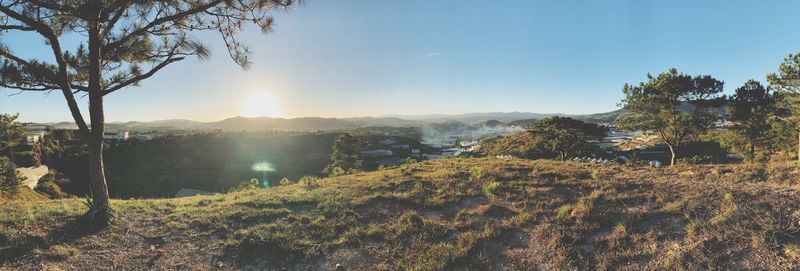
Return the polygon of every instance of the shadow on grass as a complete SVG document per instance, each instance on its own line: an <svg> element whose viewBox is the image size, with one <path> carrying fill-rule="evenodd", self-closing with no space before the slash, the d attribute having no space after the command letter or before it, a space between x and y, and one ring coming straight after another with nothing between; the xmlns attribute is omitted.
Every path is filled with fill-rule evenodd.
<svg viewBox="0 0 800 271"><path fill-rule="evenodd" d="M71 242L80 238L97 233L105 229L100 227L95 227L86 216L76 216L78 217L65 218L70 220L49 232L44 236L32 234L29 232L11 229L5 229L0 232L0 263L11 262L30 255L37 249L48 249L51 245Z"/></svg>

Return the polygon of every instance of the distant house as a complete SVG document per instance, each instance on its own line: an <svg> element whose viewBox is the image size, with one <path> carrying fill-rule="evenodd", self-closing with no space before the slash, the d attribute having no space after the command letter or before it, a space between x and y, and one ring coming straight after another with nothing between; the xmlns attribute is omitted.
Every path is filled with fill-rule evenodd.
<svg viewBox="0 0 800 271"><path fill-rule="evenodd" d="M397 142L397 140L389 138L390 139L385 139L378 141L379 144L384 145L389 145L396 144Z"/></svg>
<svg viewBox="0 0 800 271"><path fill-rule="evenodd" d="M129 132L127 131L118 131L114 132L105 132L103 136L104 140L127 140L130 136Z"/></svg>
<svg viewBox="0 0 800 271"><path fill-rule="evenodd" d="M360 153L362 157L369 158L385 157L394 155L392 154L394 153L390 150L380 149L375 149L377 150L373 150L363 151Z"/></svg>
<svg viewBox="0 0 800 271"><path fill-rule="evenodd" d="M213 195L217 193L195 189L183 188L182 188L176 193L175 198L186 197L196 196L201 195Z"/></svg>
<svg viewBox="0 0 800 271"><path fill-rule="evenodd" d="M26 140L28 144L33 144L38 142L43 137L47 134L47 130L35 128L35 129L26 130Z"/></svg>
<svg viewBox="0 0 800 271"><path fill-rule="evenodd" d="M152 139L152 135L146 134L135 134L137 135L133 135L132 137L139 140L150 140Z"/></svg>

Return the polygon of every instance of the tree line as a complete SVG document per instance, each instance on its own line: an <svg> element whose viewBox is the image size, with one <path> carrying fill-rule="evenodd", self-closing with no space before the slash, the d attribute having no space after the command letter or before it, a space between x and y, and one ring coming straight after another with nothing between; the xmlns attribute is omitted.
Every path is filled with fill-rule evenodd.
<svg viewBox="0 0 800 271"><path fill-rule="evenodd" d="M726 128L726 132L718 140L729 143L728 145L744 154L747 159L756 159L758 149L766 152L776 145L774 141L790 141L785 131L790 130L798 137L797 146L799 160L800 158L800 79L800 53L786 58L777 72L766 76L771 85L765 86L757 80L750 80L738 87L732 95L727 97L722 94L724 83L708 75L699 75L693 76L679 72L674 68L654 76L648 74L646 81L634 85L625 83L623 90L625 97L620 104L627 114L617 120L617 124L620 129L630 131L645 131L654 134L669 148L671 156L670 164L674 165L677 158L688 141L697 140L715 128Z"/></svg>

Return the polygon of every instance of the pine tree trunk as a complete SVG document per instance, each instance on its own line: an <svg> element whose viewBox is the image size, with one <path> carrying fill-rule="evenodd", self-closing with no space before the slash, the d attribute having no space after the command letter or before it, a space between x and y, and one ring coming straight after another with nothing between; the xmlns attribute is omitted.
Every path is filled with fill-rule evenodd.
<svg viewBox="0 0 800 271"><path fill-rule="evenodd" d="M105 119L104 118L103 98L104 94L101 87L101 40L99 36L99 25L96 21L91 23L88 31L89 41L89 80L88 84L90 123L91 130L86 141L89 148L89 178L94 206L98 211L94 223L98 225L103 225L109 223L111 218L109 203L109 195L103 165L103 140Z"/></svg>
<svg viewBox="0 0 800 271"><path fill-rule="evenodd" d="M88 144L89 152L89 171L90 187L94 204L98 207L109 207L109 196L104 172L103 159L103 145L102 138L98 141L92 138L92 142Z"/></svg>
<svg viewBox="0 0 800 271"><path fill-rule="evenodd" d="M798 131L798 161L800 161L800 131Z"/></svg>

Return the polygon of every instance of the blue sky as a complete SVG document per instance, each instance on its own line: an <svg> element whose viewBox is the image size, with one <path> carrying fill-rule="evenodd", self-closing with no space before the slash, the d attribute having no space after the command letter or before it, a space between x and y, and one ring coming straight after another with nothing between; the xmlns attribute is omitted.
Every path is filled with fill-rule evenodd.
<svg viewBox="0 0 800 271"><path fill-rule="evenodd" d="M763 81L767 73L776 70L783 57L800 50L800 1L569 1L508 0L436 1L307 0L305 4L289 12L276 14L276 30L264 36L254 29L242 34L243 40L252 47L254 66L244 72L230 60L218 36L211 34L196 35L212 48L212 58L206 61L190 60L175 64L140 85L107 96L107 119L111 121L150 120L180 118L208 121L241 115L246 98L259 91L272 93L284 117L320 116L339 117L397 114L452 114L474 112L594 113L615 110L622 97L621 85L643 81L647 73L658 73L673 67L690 74L709 74L725 82L728 93L751 78ZM10 96L12 91L0 89L0 113L19 113L24 121L71 121L61 94L26 93ZM50 60L42 40L34 37L6 35L0 38L7 45L21 54Z"/></svg>

